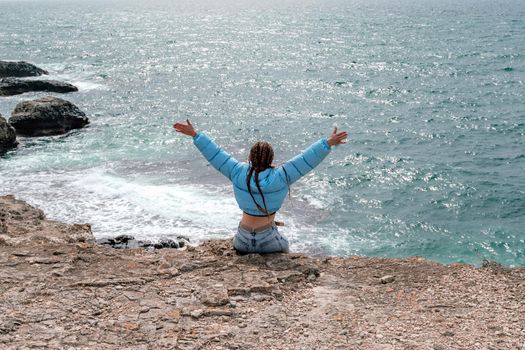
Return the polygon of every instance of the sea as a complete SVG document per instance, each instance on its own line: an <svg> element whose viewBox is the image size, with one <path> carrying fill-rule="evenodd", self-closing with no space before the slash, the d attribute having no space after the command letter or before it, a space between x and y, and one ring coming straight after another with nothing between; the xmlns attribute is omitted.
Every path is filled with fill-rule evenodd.
<svg viewBox="0 0 525 350"><path fill-rule="evenodd" d="M125 234L148 240L186 236L195 244L208 239L232 238L242 213L237 207L229 180L210 167L188 138L174 132L173 122L188 119L239 160L246 161L251 144L261 139L272 143L279 165L337 128L349 132L348 144L337 146L317 168L291 187L290 197L277 215L286 224L280 231L290 239L291 251L315 255L403 257L420 256L442 263L467 263L479 265L488 260L508 266L525 266L525 2L521 0L208 0L0 0L0 60L25 60L49 71L49 77L77 85L80 92L57 95L74 103L89 116L90 126L58 136L19 139L20 147L0 157L0 194L13 194L44 210L49 218L72 223L90 223L97 239ZM48 95L40 92L0 98L0 113L7 118L19 102Z"/></svg>

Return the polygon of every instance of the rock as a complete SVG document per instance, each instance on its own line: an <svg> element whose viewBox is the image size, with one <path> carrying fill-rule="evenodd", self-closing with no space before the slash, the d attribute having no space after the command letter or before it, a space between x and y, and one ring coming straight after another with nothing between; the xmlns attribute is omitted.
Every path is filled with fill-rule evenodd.
<svg viewBox="0 0 525 350"><path fill-rule="evenodd" d="M15 129L0 115L0 154L1 154L10 149L16 147L17 143L16 138L16 134Z"/></svg>
<svg viewBox="0 0 525 350"><path fill-rule="evenodd" d="M385 284L393 282L395 280L395 276L391 275L387 275L382 277L381 276L380 280L382 284Z"/></svg>
<svg viewBox="0 0 525 350"><path fill-rule="evenodd" d="M20 320L7 318L0 321L0 334L6 334L14 332L19 328L22 323Z"/></svg>
<svg viewBox="0 0 525 350"><path fill-rule="evenodd" d="M18 77L39 76L43 74L48 74L48 72L32 64L28 63L24 61L0 61L0 78L9 77Z"/></svg>
<svg viewBox="0 0 525 350"><path fill-rule="evenodd" d="M228 295L228 293L226 289L222 287L216 287L210 288L203 289L200 296L200 300L204 305L209 306L222 306L228 304L230 301Z"/></svg>
<svg viewBox="0 0 525 350"><path fill-rule="evenodd" d="M89 224L65 224L57 221L47 220L44 214L41 210L31 206L25 202L8 195L9 196L0 196L0 238L9 246L17 245L26 243L42 242L68 244L66 243L89 242L95 241Z"/></svg>
<svg viewBox="0 0 525 350"><path fill-rule="evenodd" d="M320 272L318 268L314 267L308 267L304 269L303 274L305 274L307 276L307 280L309 281L313 281L317 279L320 275Z"/></svg>
<svg viewBox="0 0 525 350"><path fill-rule="evenodd" d="M133 236L127 235L120 235L113 238L107 238L97 239L97 244L104 245L109 245L116 249L127 248L137 248L139 247L138 243Z"/></svg>
<svg viewBox="0 0 525 350"><path fill-rule="evenodd" d="M120 235L116 237L115 236L115 240L122 243L126 243L134 239L134 237L129 235Z"/></svg>
<svg viewBox="0 0 525 350"><path fill-rule="evenodd" d="M250 298L253 300L258 302L263 301L269 301L273 300L273 297L269 295L258 293L253 293Z"/></svg>
<svg viewBox="0 0 525 350"><path fill-rule="evenodd" d="M235 313L232 311L227 309L213 308L206 308L208 309L204 310L203 315L208 316L231 316Z"/></svg>
<svg viewBox="0 0 525 350"><path fill-rule="evenodd" d="M283 283L293 283L297 282L302 281L305 277L303 273L296 271L286 271L286 272L278 274L276 278L278 282Z"/></svg>
<svg viewBox="0 0 525 350"><path fill-rule="evenodd" d="M201 261L197 260L198 261L191 261L187 263L182 264L179 268L180 272L186 273L206 267L207 265Z"/></svg>
<svg viewBox="0 0 525 350"><path fill-rule="evenodd" d="M63 93L79 91L77 87L71 84L54 80L25 80L13 78L4 78L0 80L0 96L9 96L21 94L34 91L41 91Z"/></svg>
<svg viewBox="0 0 525 350"><path fill-rule="evenodd" d="M195 318L199 318L204 315L204 310L200 309L195 310L191 311L190 316L191 314L191 317Z"/></svg>
<svg viewBox="0 0 525 350"><path fill-rule="evenodd" d="M156 249L169 248L179 248L179 246L178 242L171 239L161 239L158 243L154 244L154 246Z"/></svg>
<svg viewBox="0 0 525 350"><path fill-rule="evenodd" d="M97 239L96 243L100 245L108 245L116 249L134 249L138 248L155 249L172 248L177 249L182 248L188 243L184 240L162 239L158 242L153 243L149 241L137 240L132 236L128 235L121 235L111 238L105 238Z"/></svg>
<svg viewBox="0 0 525 350"><path fill-rule="evenodd" d="M182 235L178 235L176 238L179 240L185 240L189 242L190 240L191 239L187 236Z"/></svg>
<svg viewBox="0 0 525 350"><path fill-rule="evenodd" d="M20 102L15 108L9 121L11 125L15 128L17 133L26 136L39 136L63 134L73 129L80 128L90 123L85 114L79 108L68 101L50 96L35 100Z"/></svg>
<svg viewBox="0 0 525 350"><path fill-rule="evenodd" d="M317 278L318 277L314 274L310 274L307 276L307 280L310 281L315 281Z"/></svg>

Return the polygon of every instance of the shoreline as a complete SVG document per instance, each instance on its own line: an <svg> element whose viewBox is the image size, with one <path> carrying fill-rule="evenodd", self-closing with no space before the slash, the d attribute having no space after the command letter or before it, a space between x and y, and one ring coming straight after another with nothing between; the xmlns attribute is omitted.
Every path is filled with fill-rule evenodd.
<svg viewBox="0 0 525 350"><path fill-rule="evenodd" d="M324 253L314 253L306 251L292 251L292 253L297 253L312 257L330 257L349 258L353 257L372 258L399 259L419 258L446 266L455 265L467 265L475 267L492 266L497 266L500 268L525 268L525 265L504 264L496 260L479 257L479 263L465 262L458 261L454 262L444 262L426 257L421 255L414 255L387 257L380 255L361 255L357 254L349 255L343 255ZM105 244L100 242L114 239L120 236L131 238L134 242L130 247L121 249L132 249L139 248L135 242L146 245L142 248L146 248L150 245L153 246L164 241L173 241L177 242L182 238L186 241L185 243L195 247L211 240L227 241L233 238L233 236L230 238L200 239L195 242L190 240L189 235L168 235L163 238L152 239L150 238L139 238L125 234L107 235L105 234L97 236L92 232L93 240L100 243L97 244ZM55 218L50 221L63 223L67 225L69 221L64 222L59 218ZM16 195L10 194L0 194L0 198L5 197L16 197ZM25 199L20 200L30 206L34 204L29 204ZM91 231L91 224L83 224L89 225ZM120 245L118 242L116 245Z"/></svg>
<svg viewBox="0 0 525 350"><path fill-rule="evenodd" d="M165 249L149 251L142 249L118 249L97 245L90 239L87 225L70 225L48 220L42 212L11 196L2 196L0 200L0 315L0 347L8 349L23 348L57 348L212 349L519 349L525 346L525 267L505 268L498 265L481 267L464 264L444 265L418 257L406 258L342 257L312 257L300 253L238 256L228 240L216 240L183 249Z"/></svg>

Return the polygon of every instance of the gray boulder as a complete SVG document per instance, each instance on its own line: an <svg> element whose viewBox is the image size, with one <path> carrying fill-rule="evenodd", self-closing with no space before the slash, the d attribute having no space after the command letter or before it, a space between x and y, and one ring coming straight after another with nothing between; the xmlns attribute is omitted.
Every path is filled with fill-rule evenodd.
<svg viewBox="0 0 525 350"><path fill-rule="evenodd" d="M4 153L8 150L17 146L15 129L0 115L0 154Z"/></svg>
<svg viewBox="0 0 525 350"><path fill-rule="evenodd" d="M20 94L27 92L36 91L41 91L63 93L78 91L78 88L71 84L58 81L54 80L24 80L13 78L4 78L0 80L0 96L8 96Z"/></svg>
<svg viewBox="0 0 525 350"><path fill-rule="evenodd" d="M76 106L70 102L62 99L51 96L47 96L36 100L20 102L15 108L9 121L11 125L15 128L17 133L26 136L43 136L63 134L73 129L81 128L90 123L85 114Z"/></svg>
<svg viewBox="0 0 525 350"><path fill-rule="evenodd" d="M48 74L48 72L32 64L22 61L15 62L9 61L0 61L0 78L7 77L18 77L39 76L43 74Z"/></svg>

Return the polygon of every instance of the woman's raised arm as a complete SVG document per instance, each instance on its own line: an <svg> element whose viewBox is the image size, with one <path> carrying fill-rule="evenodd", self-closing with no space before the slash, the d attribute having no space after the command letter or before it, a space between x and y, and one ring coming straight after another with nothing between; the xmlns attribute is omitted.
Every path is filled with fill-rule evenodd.
<svg viewBox="0 0 525 350"><path fill-rule="evenodd" d="M337 132L337 128L334 128L333 132L328 138L324 138L316 142L310 146L300 154L296 156L282 165L277 170L282 177L289 184L293 183L320 164L329 153L332 146L335 146L346 143L346 139L348 135L347 132Z"/></svg>
<svg viewBox="0 0 525 350"><path fill-rule="evenodd" d="M240 170L240 162L228 153L223 150L213 141L209 137L203 133L196 131L190 121L186 120L186 124L177 122L173 126L177 132L193 137L193 143L197 148L213 167L231 180L236 170Z"/></svg>

